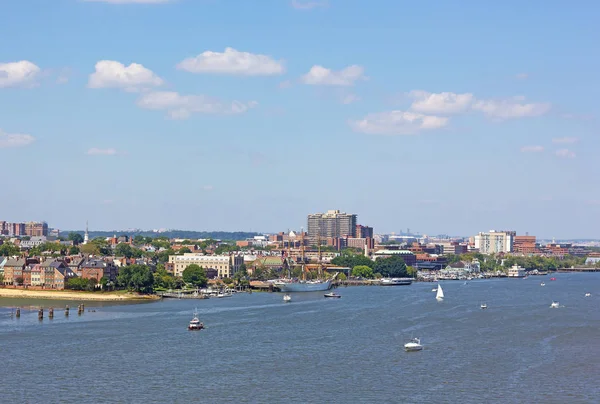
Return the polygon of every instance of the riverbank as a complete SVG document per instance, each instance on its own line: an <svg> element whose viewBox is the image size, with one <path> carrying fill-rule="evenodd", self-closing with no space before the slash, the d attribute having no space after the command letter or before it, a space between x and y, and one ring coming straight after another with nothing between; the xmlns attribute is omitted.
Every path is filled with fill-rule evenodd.
<svg viewBox="0 0 600 404"><path fill-rule="evenodd" d="M92 301L132 301L139 300L144 301L160 299L160 296L152 295L141 295L134 293L122 291L110 292L92 292L74 291L62 290L58 291L54 290L34 290L12 289L0 288L0 298L42 299L65 300Z"/></svg>

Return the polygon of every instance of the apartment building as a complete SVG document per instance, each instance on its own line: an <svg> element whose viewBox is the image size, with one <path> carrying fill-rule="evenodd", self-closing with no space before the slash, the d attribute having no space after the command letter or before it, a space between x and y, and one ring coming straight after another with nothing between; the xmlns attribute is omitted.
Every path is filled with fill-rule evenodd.
<svg viewBox="0 0 600 404"><path fill-rule="evenodd" d="M194 264L198 265L206 270L211 269L216 270L219 278L231 278L240 268L240 266L244 263L244 259L242 255L205 255L194 253L186 253L182 255L173 255L169 256L169 264L171 264L173 269L173 274L176 276L182 276L183 272L189 265Z"/></svg>
<svg viewBox="0 0 600 404"><path fill-rule="evenodd" d="M514 237L516 236L516 232L512 231L499 231L491 230L488 232L481 232L475 236L475 248L478 249L480 253L484 254L507 253L513 251L513 247Z"/></svg>
<svg viewBox="0 0 600 404"><path fill-rule="evenodd" d="M348 214L339 210L328 210L327 213L310 214L307 219L308 223L308 235L309 241L313 246L319 242L325 243L328 238L337 238L345 236L356 237L357 214Z"/></svg>

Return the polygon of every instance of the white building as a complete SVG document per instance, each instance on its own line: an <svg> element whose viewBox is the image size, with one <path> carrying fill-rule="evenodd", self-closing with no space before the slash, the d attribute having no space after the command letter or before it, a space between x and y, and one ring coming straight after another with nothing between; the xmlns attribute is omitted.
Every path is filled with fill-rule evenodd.
<svg viewBox="0 0 600 404"><path fill-rule="evenodd" d="M186 253L182 255L173 255L169 256L169 263L173 265L173 272L175 276L182 276L183 271L191 264L195 264L205 269L211 268L217 270L218 276L221 278L231 278L240 268L240 267L244 262L244 257L241 255L205 255L197 253Z"/></svg>
<svg viewBox="0 0 600 404"><path fill-rule="evenodd" d="M513 243L515 232L509 231L499 231L491 230L487 233L481 232L475 236L475 248L479 250L480 253L485 254L491 254L503 252L505 253L513 251Z"/></svg>

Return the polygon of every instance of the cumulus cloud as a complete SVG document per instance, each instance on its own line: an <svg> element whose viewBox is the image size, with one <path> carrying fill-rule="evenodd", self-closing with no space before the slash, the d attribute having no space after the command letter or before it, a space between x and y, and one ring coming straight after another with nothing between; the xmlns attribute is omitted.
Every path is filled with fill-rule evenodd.
<svg viewBox="0 0 600 404"><path fill-rule="evenodd" d="M171 119L186 119L194 113L209 114L238 114L243 113L257 105L257 101L243 102L237 101L227 102L223 102L217 99L211 98L204 95L182 95L176 92L152 92L143 95L138 99L137 104L141 108L153 110L164 110Z"/></svg>
<svg viewBox="0 0 600 404"><path fill-rule="evenodd" d="M408 93L408 96L414 100L410 108L411 110L426 114L454 114L467 111L470 107L474 100L474 96L470 93L458 94L450 92L435 93L419 90L414 90Z"/></svg>
<svg viewBox="0 0 600 404"><path fill-rule="evenodd" d="M291 2L291 6L296 9L301 10L308 10L313 9L319 7L325 7L329 4L325 1L308 1L292 0Z"/></svg>
<svg viewBox="0 0 600 404"><path fill-rule="evenodd" d="M474 103L472 107L474 110L481 111L490 118L505 119L540 116L545 114L551 109L551 104L547 103L524 103L523 97L515 97L511 99L499 100L479 100Z"/></svg>
<svg viewBox="0 0 600 404"><path fill-rule="evenodd" d="M88 87L93 88L119 88L131 92L135 92L162 85L164 81L150 70L140 64L132 63L128 66L116 61L103 60L96 63L95 68L95 72L91 74L89 78Z"/></svg>
<svg viewBox="0 0 600 404"><path fill-rule="evenodd" d="M576 143L578 140L578 138L574 137L564 137L560 138L554 138L552 139L552 143L559 144L569 144Z"/></svg>
<svg viewBox="0 0 600 404"><path fill-rule="evenodd" d="M522 151L520 152L531 153L537 153L542 152L544 151L544 147L540 145L534 145L532 146L525 146L520 149Z"/></svg>
<svg viewBox="0 0 600 404"><path fill-rule="evenodd" d="M90 148L87 152L86 154L91 155L105 155L109 156L118 154L117 150L113 148L104 148L106 149L98 148Z"/></svg>
<svg viewBox="0 0 600 404"><path fill-rule="evenodd" d="M301 77L301 81L306 84L311 85L347 86L353 86L356 80L364 79L364 68L357 65L351 65L339 71L334 71L319 65L314 65L309 72Z"/></svg>
<svg viewBox="0 0 600 404"><path fill-rule="evenodd" d="M395 110L386 112L368 114L363 120L349 122L352 128L356 131L368 134L395 135L406 135L415 134L424 130L430 130L442 128L447 125L448 121L447 117L430 116L412 112Z"/></svg>
<svg viewBox="0 0 600 404"><path fill-rule="evenodd" d="M4 148L21 147L29 145L33 143L35 139L32 135L26 134L13 134L7 133L0 129L0 148Z"/></svg>
<svg viewBox="0 0 600 404"><path fill-rule="evenodd" d="M33 63L28 61L22 60L23 61L4 63L0 63L0 88L9 87L25 86L33 84L40 75L41 69Z"/></svg>
<svg viewBox="0 0 600 404"><path fill-rule="evenodd" d="M114 4L159 4L173 2L176 0L82 0L85 2L100 2Z"/></svg>
<svg viewBox="0 0 600 404"><path fill-rule="evenodd" d="M561 149L556 151L555 154L557 157L564 158L574 158L576 157L576 153L570 150L565 148L566 149Z"/></svg>
<svg viewBox="0 0 600 404"><path fill-rule="evenodd" d="M269 56L260 54L254 54L247 52L241 52L229 47L222 53L210 51L206 51L195 57L188 58L184 60L177 65L178 69L187 71L193 73L214 73L251 76L258 76L279 75L284 73L285 69L282 61L276 60Z"/></svg>

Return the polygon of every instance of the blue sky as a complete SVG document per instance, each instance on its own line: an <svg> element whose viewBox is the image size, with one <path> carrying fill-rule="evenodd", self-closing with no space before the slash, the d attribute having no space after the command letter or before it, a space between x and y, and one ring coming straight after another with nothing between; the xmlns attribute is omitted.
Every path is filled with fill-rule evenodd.
<svg viewBox="0 0 600 404"><path fill-rule="evenodd" d="M428 234L470 235L491 229L512 229L544 237L598 237L596 222L600 209L598 179L600 62L597 46L600 3L580 0L575 7L562 1L499 2L364 0L293 1L191 0L9 0L3 3L0 29L0 159L4 168L0 221L44 220L61 229L83 228L86 219L94 229L167 228L223 230L281 231L306 225L306 214L334 208L359 214L359 222L383 233L409 229Z"/></svg>

